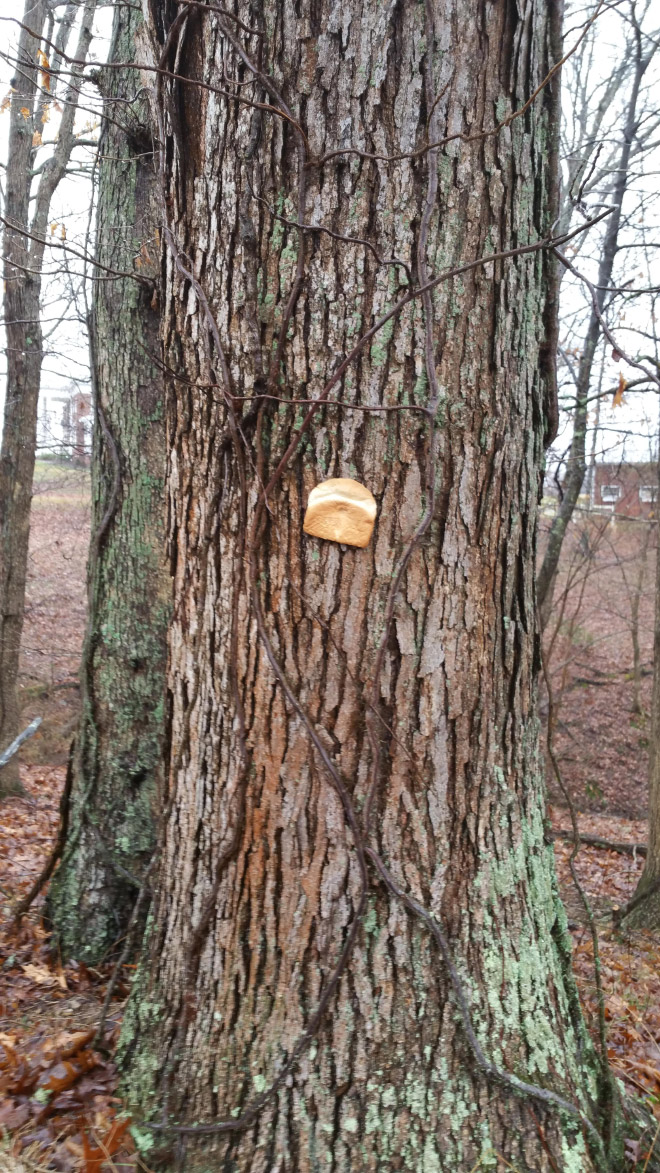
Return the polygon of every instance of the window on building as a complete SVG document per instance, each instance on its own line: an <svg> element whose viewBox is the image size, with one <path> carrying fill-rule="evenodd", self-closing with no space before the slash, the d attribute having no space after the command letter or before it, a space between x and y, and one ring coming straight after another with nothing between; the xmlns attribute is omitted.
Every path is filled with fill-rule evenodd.
<svg viewBox="0 0 660 1173"><path fill-rule="evenodd" d="M657 487L645 485L646 486L640 486L639 492L640 502L653 503L657 500Z"/></svg>
<svg viewBox="0 0 660 1173"><path fill-rule="evenodd" d="M611 503L615 502L619 499L621 490L619 485L601 485L601 501L605 503Z"/></svg>

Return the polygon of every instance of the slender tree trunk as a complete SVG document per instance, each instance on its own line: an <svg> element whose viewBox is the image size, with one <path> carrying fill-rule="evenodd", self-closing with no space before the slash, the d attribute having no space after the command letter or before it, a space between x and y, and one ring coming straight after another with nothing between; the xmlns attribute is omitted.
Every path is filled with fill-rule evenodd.
<svg viewBox="0 0 660 1173"><path fill-rule="evenodd" d="M600 334L599 315L592 309L582 349L576 382L576 394L573 418L573 435L562 486L563 496L549 533L546 549L538 576L537 589L539 611L542 627L546 626L551 613L554 589L561 551L566 531L573 514L586 474L586 441L588 426L588 408L594 358ZM624 199L628 187L630 158L638 117L638 103L641 86L650 58L642 52L641 38L638 37L636 66L627 107L622 145L615 176L611 202L613 211L607 221L598 273L597 292L598 313L602 315L606 303L618 247L618 237Z"/></svg>
<svg viewBox="0 0 660 1173"><path fill-rule="evenodd" d="M174 81L157 81L168 249L164 328L169 369L170 538L175 594L170 646L166 813L152 928L124 1027L122 1054L129 1109L149 1167L244 1172L452 1171L497 1165L499 1152L520 1171L592 1170L581 1112L597 1114L598 1080L572 983L568 937L544 824L535 678L535 536L546 410L543 368L545 267L541 252L473 268L409 303L369 340L332 388L326 382L360 338L414 284L457 264L542 239L551 227L549 167L556 113L547 90L501 132L482 135L524 104L551 66L555 5L536 4L519 19L514 5L444 1L397 5L365 0L300 7L271 0L224 15L183 9L174 26L153 35L155 64L222 89L250 78L243 53L260 64L256 83L236 90L245 103ZM375 494L379 512L371 545L361 550L303 536L303 513L312 486L334 475L358 477ZM143 1121L211 1125L211 1132L153 1132ZM289 400L318 398L326 387L329 403L312 414ZM441 954L446 934L456 965L455 982ZM512 1090L516 1078L543 1086L527 1095ZM318 224L358 243L294 225ZM423 144L461 133L441 148L425 151ZM557 1111L556 1093L575 1107Z"/></svg>
<svg viewBox="0 0 660 1173"><path fill-rule="evenodd" d="M649 545L652 531L652 527L647 524L644 528L639 551L639 560L633 585L631 600L631 616L630 625L633 656L633 700L632 709L635 714L641 714L643 710L641 699L642 669L641 651L639 633L639 614L645 579Z"/></svg>
<svg viewBox="0 0 660 1173"><path fill-rule="evenodd" d="M627 927L656 928L660 925L660 512L658 512L658 527L656 541L656 567L654 645L654 671L650 719L651 723L649 755L649 796L648 847L644 870L638 884L635 897L644 897L632 910L625 922ZM660 457L658 467L658 487L660 500Z"/></svg>
<svg viewBox="0 0 660 1173"><path fill-rule="evenodd" d="M47 10L46 0L27 3L26 23L38 36L21 29L17 56L21 66L16 72L14 92L11 99L4 210L4 311L7 351L7 378L0 466L0 749L6 748L18 734L20 715L17 688L21 636L23 626L32 488L36 443L37 412L42 354L40 318L40 274L31 272L28 242L22 232L29 224L30 169L34 153L32 143L35 127L32 117L25 118L23 110L31 111L39 82L36 56ZM0 771L0 796L20 790L17 756Z"/></svg>
<svg viewBox="0 0 660 1173"><path fill-rule="evenodd" d="M95 284L91 350L95 387L96 422L93 465L93 531L88 570L89 614L82 670L83 709L74 758L74 777L68 842L50 894L50 909L62 953L95 961L122 935L154 843L155 801L162 760L165 675L165 637L170 608L171 580L164 562L164 507L165 435L162 378L156 365L160 348L156 284L159 254L157 210L154 205L155 172L147 109L137 72L114 69L105 71L101 83L109 112L101 141L96 256L107 271L135 272L136 278L100 279ZM114 63L136 59L136 34L143 18L129 6L116 7L111 59Z"/></svg>
<svg viewBox="0 0 660 1173"><path fill-rule="evenodd" d="M38 184L33 191L33 170L36 148L57 83L58 68L62 63L60 51L65 51L77 5L69 4L59 27L54 56L50 55L53 74L45 74L37 55L50 7L44 0L27 0L19 41L18 59L10 110L10 127L7 158L3 245L5 286L4 307L7 348L7 375L3 433L0 454L0 748L4 749L19 733L18 672L24 610L42 356L42 334L40 320L41 275L52 196L66 171L75 142L74 124L79 98L83 65L91 42L95 0L87 0L83 7L73 67L66 75L69 81L63 95L63 109L54 152L44 163ZM0 771L0 797L19 788L17 757ZM51 88L51 99L44 84L45 76ZM47 29L52 35L52 20Z"/></svg>

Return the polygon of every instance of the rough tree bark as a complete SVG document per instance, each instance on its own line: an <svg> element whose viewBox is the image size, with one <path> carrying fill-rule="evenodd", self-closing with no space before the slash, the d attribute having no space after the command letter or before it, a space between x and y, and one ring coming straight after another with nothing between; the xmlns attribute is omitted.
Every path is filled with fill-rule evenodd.
<svg viewBox="0 0 660 1173"><path fill-rule="evenodd" d="M562 486L562 498L550 530L542 563L538 574L537 593L541 626L545 628L551 613L556 577L564 538L582 488L587 468L586 452L589 400L594 359L601 332L600 318L608 301L615 261L617 256L624 199L628 190L631 153L639 118L639 102L643 79L655 51L655 46L645 46L638 25L636 27L634 68L629 98L626 107L622 143L616 166L610 203L613 209L605 229L596 285L598 310L592 309L581 351L576 381L573 433Z"/></svg>
<svg viewBox="0 0 660 1173"><path fill-rule="evenodd" d="M80 80L91 39L95 0L85 2L75 51L78 64L73 66L62 98L63 108L56 145L44 164L36 190L32 189L35 156L57 83L57 73L52 75L43 67L47 58L55 72L62 61L58 51L66 50L78 4L68 3L58 29L55 52L46 44L47 56L37 59L42 36L53 35L52 7L44 0L27 0L17 53L18 60L11 99L3 223L4 309L7 350L7 378L0 465L0 747L4 748L18 735L20 714L17 689L21 637L23 625L42 352L40 313L41 277L52 196L66 172L75 143L74 122L79 99ZM0 797L20 789L17 757L0 771Z"/></svg>
<svg viewBox="0 0 660 1173"><path fill-rule="evenodd" d="M169 569L165 566L164 506L165 434L162 377L157 366L160 349L156 283L159 255L153 145L138 73L114 68L102 72L100 81L107 109L100 148L96 257L104 267L95 283L90 335L96 411L93 469L93 530L88 570L89 613L81 676L83 707L73 760L74 770L68 838L63 858L50 891L49 907L62 953L91 962L100 958L122 934L154 844L155 808L164 726L165 642L171 594ZM116 7L110 60L115 64L136 59L135 37L142 19L133 6ZM135 272L136 278L105 278L111 271Z"/></svg>
<svg viewBox="0 0 660 1173"><path fill-rule="evenodd" d="M130 1113L150 1167L251 1173L404 1169L430 1173L496 1166L499 1152L521 1172L592 1169L583 1118L557 1109L552 1092L598 1119L599 1081L572 984L568 935L545 828L535 680L535 540L548 381L543 356L547 261L542 251L472 268L408 303L362 347L333 388L326 383L363 334L411 288L450 267L545 238L556 214L550 194L557 111L547 87L522 116L506 122L542 82L557 52L558 6L475 3L384 4L370 0L300 6L269 0L225 10L154 5L154 62L208 87L158 80L167 253L164 332L168 368L170 543L175 595L170 637L167 779L162 849L151 927L124 1027L122 1057ZM357 476L375 493L379 509L372 545L362 551L303 536L303 512L312 485L330 476ZM478 1061L479 1045L495 1065L546 1090L521 1096ZM458 988L439 954L443 926L456 962ZM471 1044L456 989L462 989L476 1037ZM167 1131L173 1121L212 1126L189 1134ZM326 387L329 402L309 416L302 401L319 397ZM298 232L296 221L327 228Z"/></svg>

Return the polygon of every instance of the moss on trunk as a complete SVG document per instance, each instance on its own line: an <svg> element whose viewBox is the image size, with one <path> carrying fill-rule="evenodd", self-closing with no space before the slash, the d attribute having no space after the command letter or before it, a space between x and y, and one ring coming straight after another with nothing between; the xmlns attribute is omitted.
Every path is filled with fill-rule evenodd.
<svg viewBox="0 0 660 1173"><path fill-rule="evenodd" d="M150 1167L233 1173L466 1172L507 1161L521 1173L606 1169L602 1145L590 1151L583 1120L600 1122L599 1068L582 1022L570 970L566 925L543 823L544 787L538 743L534 569L538 494L547 411L546 268L540 252L470 269L411 302L370 339L336 386L327 383L362 333L431 273L543 239L551 226L555 113L548 91L497 133L494 124L525 104L552 64L551 6L474 3L383 4L376 0L296 6L274 0L253 7L245 1L230 22L220 11L187 13L168 34L168 65L213 87L246 80L243 50L261 62L256 96L284 110L285 118L172 80L157 83L169 239L164 332L168 369L170 536L175 594L169 646L168 803L152 928L124 1026L122 1059L128 1104ZM307 538L301 528L310 488L328 476L356 476L379 503L374 538L365 550ZM155 7L154 54L158 60L171 10ZM444 963L432 925L443 925L458 976ZM191 1125L191 1135L149 1132L148 1122ZM535 1098L511 1090L515 1077L538 1085ZM306 403L326 391L329 399L308 420ZM543 1101L544 1091L571 1101L570 1112ZM478 1048L510 1079L488 1076ZM448 142L426 152L427 135ZM300 232L295 221L330 230Z"/></svg>
<svg viewBox="0 0 660 1173"><path fill-rule="evenodd" d="M155 176L147 108L136 72L116 69L104 72L102 83L110 118L104 125L100 161L97 236L97 257L109 270L134 271L137 277L96 282L91 326L96 413L93 464L93 532L88 569L89 613L82 668L83 711L75 752L71 818L63 859L52 886L49 907L62 953L92 962L99 959L122 937L146 863L154 848L164 725L165 639L170 610L170 577L164 562L164 521L165 427L159 359L157 288L159 248L154 196ZM135 38L142 19L132 8L116 8L112 50L113 62L136 60Z"/></svg>

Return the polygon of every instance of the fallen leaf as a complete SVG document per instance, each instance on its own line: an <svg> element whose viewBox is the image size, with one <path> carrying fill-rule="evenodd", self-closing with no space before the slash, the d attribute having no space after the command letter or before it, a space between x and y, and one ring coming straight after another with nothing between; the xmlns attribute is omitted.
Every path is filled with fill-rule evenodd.
<svg viewBox="0 0 660 1173"><path fill-rule="evenodd" d="M30 1119L30 1107L26 1102L15 1104L8 1099L4 1104L0 1105L0 1127L12 1131L22 1127Z"/></svg>
<svg viewBox="0 0 660 1173"><path fill-rule="evenodd" d="M58 984L58 976L45 967L38 966L30 963L21 966L25 975L38 984L51 985Z"/></svg>
<svg viewBox="0 0 660 1173"><path fill-rule="evenodd" d="M98 1173L105 1161L116 1153L121 1146L123 1138L130 1124L130 1118L121 1121L115 1120L105 1136L98 1138L98 1144L90 1145L87 1135L83 1132L83 1145L85 1165L85 1173Z"/></svg>
<svg viewBox="0 0 660 1173"><path fill-rule="evenodd" d="M80 1076L97 1065L98 1059L93 1051L82 1051L74 1059L61 1061L45 1071L39 1078L37 1084L38 1089L54 1092L60 1092L70 1087Z"/></svg>
<svg viewBox="0 0 660 1173"><path fill-rule="evenodd" d="M94 1036L96 1030L92 1028L86 1031L70 1032L62 1032L45 1042L43 1046L43 1054L50 1062L56 1058L61 1059L68 1059L87 1046Z"/></svg>

